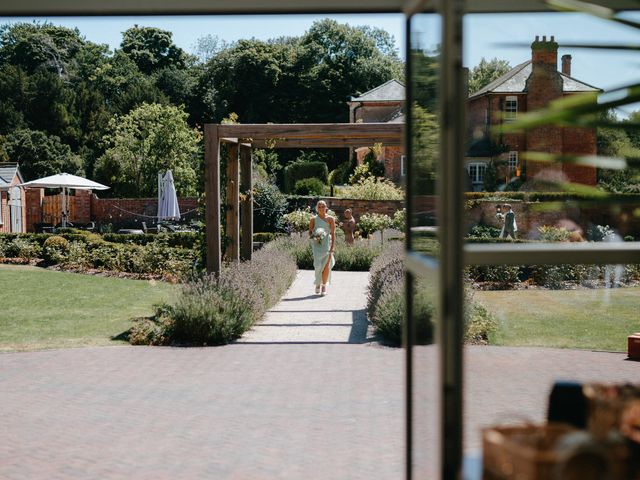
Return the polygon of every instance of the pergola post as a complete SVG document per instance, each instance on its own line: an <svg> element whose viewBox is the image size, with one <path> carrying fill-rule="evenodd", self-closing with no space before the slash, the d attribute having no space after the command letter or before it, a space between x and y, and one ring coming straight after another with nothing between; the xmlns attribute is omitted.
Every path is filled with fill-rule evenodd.
<svg viewBox="0 0 640 480"><path fill-rule="evenodd" d="M240 144L240 172L241 178L240 182L242 190L245 194L241 203L241 248L240 255L242 260L251 260L253 248L253 192L252 169L252 150L250 146Z"/></svg>
<svg viewBox="0 0 640 480"><path fill-rule="evenodd" d="M226 171L227 177L226 200L227 204L226 215L226 222L225 235L229 238L226 251L225 256L228 261L238 262L240 250L239 205L239 168L238 151L239 149L237 144L228 144L228 149Z"/></svg>
<svg viewBox="0 0 640 480"><path fill-rule="evenodd" d="M208 273L212 273L219 274L221 269L220 215L220 149L218 133L218 125L212 124L206 124L204 132L205 144L205 223L207 248L206 249L206 268Z"/></svg>

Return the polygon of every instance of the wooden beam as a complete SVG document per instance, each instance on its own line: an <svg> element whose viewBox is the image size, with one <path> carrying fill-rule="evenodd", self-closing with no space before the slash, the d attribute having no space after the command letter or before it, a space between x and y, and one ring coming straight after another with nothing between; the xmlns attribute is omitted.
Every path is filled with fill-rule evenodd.
<svg viewBox="0 0 640 480"><path fill-rule="evenodd" d="M241 223L241 242L240 255L242 260L251 260L253 248L253 196L252 191L253 187L252 174L252 152L251 147L240 144L240 173L241 177L240 184L244 197L241 203L241 209L240 213Z"/></svg>
<svg viewBox="0 0 640 480"><path fill-rule="evenodd" d="M252 139L251 145L256 148L280 149L293 148L356 148L372 146L376 143L381 143L385 146L400 146L404 144L401 137L394 138L369 137L367 138L348 138L330 140L328 139L280 139L276 140Z"/></svg>
<svg viewBox="0 0 640 480"><path fill-rule="evenodd" d="M226 225L225 234L228 240L225 257L228 261L239 262L239 242L240 238L239 225L239 171L238 148L238 144L228 144L227 149L228 153L227 158L226 172L227 176L226 187L226 200L227 204L226 215Z"/></svg>
<svg viewBox="0 0 640 480"><path fill-rule="evenodd" d="M341 124L226 124L217 126L220 137L255 139L325 139L332 140L354 138L369 138L392 139L401 138L405 125L401 123L345 123Z"/></svg>
<svg viewBox="0 0 640 480"><path fill-rule="evenodd" d="M221 269L220 215L220 174L218 126L213 124L206 124L204 132L205 148L205 224L207 248L206 249L206 268L208 273L212 273L219 274Z"/></svg>

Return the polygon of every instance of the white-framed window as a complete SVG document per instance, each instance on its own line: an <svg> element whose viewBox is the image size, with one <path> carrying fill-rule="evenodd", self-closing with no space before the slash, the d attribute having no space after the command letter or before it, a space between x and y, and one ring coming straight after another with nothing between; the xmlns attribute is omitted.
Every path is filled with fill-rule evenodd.
<svg viewBox="0 0 640 480"><path fill-rule="evenodd" d="M504 117L505 121L509 122L515 120L517 116L518 105L518 101L517 96L507 96L506 98L504 112L505 112Z"/></svg>
<svg viewBox="0 0 640 480"><path fill-rule="evenodd" d="M482 185L484 181L484 178L487 166L486 163L479 162L475 162L469 164L467 168L472 185Z"/></svg>
<svg viewBox="0 0 640 480"><path fill-rule="evenodd" d="M3 194L0 190L0 225L4 224L3 223L3 213L2 204Z"/></svg>
<svg viewBox="0 0 640 480"><path fill-rule="evenodd" d="M400 175L402 176L406 176L406 155L401 155L400 160Z"/></svg>
<svg viewBox="0 0 640 480"><path fill-rule="evenodd" d="M508 154L508 167L510 171L514 171L518 169L519 166L518 151L510 151Z"/></svg>

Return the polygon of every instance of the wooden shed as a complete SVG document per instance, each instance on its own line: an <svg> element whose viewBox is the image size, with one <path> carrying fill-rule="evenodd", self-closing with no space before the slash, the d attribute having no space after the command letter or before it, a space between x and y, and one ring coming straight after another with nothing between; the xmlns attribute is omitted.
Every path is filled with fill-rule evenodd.
<svg viewBox="0 0 640 480"><path fill-rule="evenodd" d="M21 174L17 163L0 163L0 233L24 233L26 222L26 202L24 189L19 186L24 180Z"/></svg>

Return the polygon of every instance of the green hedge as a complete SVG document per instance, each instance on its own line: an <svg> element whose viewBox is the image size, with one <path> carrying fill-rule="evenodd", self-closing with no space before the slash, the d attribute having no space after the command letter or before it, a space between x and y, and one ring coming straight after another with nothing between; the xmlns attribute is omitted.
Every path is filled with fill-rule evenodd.
<svg viewBox="0 0 640 480"><path fill-rule="evenodd" d="M284 172L284 182L285 192L289 193L293 192L297 181L308 178L318 178L323 184L327 184L328 178L328 169L326 163L318 161L307 161L305 162L295 162L285 167Z"/></svg>

